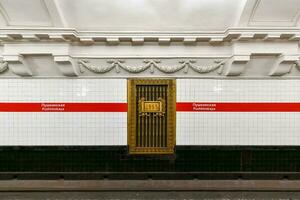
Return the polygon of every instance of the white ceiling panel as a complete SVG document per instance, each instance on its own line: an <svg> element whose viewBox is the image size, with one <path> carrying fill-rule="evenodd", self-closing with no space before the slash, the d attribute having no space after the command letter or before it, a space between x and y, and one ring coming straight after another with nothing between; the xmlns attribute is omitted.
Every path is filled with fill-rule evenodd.
<svg viewBox="0 0 300 200"><path fill-rule="evenodd" d="M0 7L1 13L6 22L6 25L11 26L51 26L52 24L51 19L44 1L42 0L0 0Z"/></svg>
<svg viewBox="0 0 300 200"><path fill-rule="evenodd" d="M68 28L76 29L79 31L119 31L123 32L140 31L152 31L156 32L167 31L175 32L180 31L223 31L229 28L236 27L295 27L299 26L300 8L300 0L125 0L24 0L0 0L0 11L2 15L0 18L0 27L6 28L9 27L45 27Z"/></svg>
<svg viewBox="0 0 300 200"><path fill-rule="evenodd" d="M296 25L300 15L300 1L298 0L257 0L254 5L249 21L248 25L255 26L294 26Z"/></svg>
<svg viewBox="0 0 300 200"><path fill-rule="evenodd" d="M190 31L209 30L223 30L235 24L237 18L239 18L240 11L246 0L125 0L74 0L59 0L57 2L69 27L76 28L80 30L92 30L115 31L182 31L186 30Z"/></svg>

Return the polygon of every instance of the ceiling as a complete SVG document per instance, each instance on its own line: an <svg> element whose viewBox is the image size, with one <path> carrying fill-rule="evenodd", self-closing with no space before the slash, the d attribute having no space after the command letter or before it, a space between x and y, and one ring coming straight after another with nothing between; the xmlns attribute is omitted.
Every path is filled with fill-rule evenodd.
<svg viewBox="0 0 300 200"><path fill-rule="evenodd" d="M96 77L100 76L107 77L157 76L176 77L229 77L233 76L266 78L281 76L291 78L299 78L300 74L300 22L300 0L125 0L0 0L0 71L1 77L59 77L69 76Z"/></svg>
<svg viewBox="0 0 300 200"><path fill-rule="evenodd" d="M51 0L0 0L0 28L10 28L72 28L81 31L223 31L229 28L234 27L299 27L300 7L300 0L125 0Z"/></svg>

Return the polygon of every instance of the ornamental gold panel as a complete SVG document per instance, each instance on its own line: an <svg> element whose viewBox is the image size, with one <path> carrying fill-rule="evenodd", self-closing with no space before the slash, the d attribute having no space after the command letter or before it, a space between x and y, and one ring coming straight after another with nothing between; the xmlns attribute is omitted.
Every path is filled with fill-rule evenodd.
<svg viewBox="0 0 300 200"><path fill-rule="evenodd" d="M173 79L130 79L128 82L128 138L129 154L170 154L174 153L176 120L176 81Z"/></svg>

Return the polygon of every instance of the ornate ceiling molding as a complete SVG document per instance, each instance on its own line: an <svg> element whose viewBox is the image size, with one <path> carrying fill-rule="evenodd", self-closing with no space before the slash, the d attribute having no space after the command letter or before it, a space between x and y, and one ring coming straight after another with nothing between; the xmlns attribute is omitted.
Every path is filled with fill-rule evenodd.
<svg viewBox="0 0 300 200"><path fill-rule="evenodd" d="M69 43L72 42L76 42L89 45L99 42L103 42L109 45L118 45L122 43L130 43L133 45L142 45L146 42L155 42L159 45L168 45L174 42L181 42L185 45L193 45L199 42L208 42L214 45L225 42L229 42L255 40L268 41L273 40L296 41L300 40L300 28L229 28L224 31L201 31L179 32L114 32L92 31L79 31L75 29L57 28L36 28L32 29L20 28L7 28L0 30L0 39L3 43L12 42L26 42L34 40L35 41L56 41Z"/></svg>
<svg viewBox="0 0 300 200"><path fill-rule="evenodd" d="M16 29L14 34L5 31L0 29L0 39L2 39L2 47L0 44L0 56L3 62L0 66L1 77L16 77L20 76L41 77L146 77L190 77L197 78L206 77L218 78L222 77L261 78L272 78L276 77L295 78L300 78L299 62L300 52L297 34L300 34L299 29L264 29L267 35L263 34L262 29L255 29L250 34L249 29L231 29L226 31L227 39L220 37L221 32L183 33L161 33L157 42L153 42L157 33L144 33L144 37L136 33L111 33L77 32L73 30L60 29L58 34L57 29L34 29L23 34L17 40L18 31L26 29ZM206 39L211 36L215 38L214 42L198 42L200 37L205 35ZM96 40L97 34L107 35L110 40ZM83 36L87 36L84 44L75 38ZM134 44L123 41L126 37L128 42L131 36L134 36ZM47 30L48 37L41 33ZM152 42L147 43L149 38L152 38ZM90 41L87 37L95 38ZM109 41L109 44L102 41ZM71 37L71 33L76 34Z"/></svg>
<svg viewBox="0 0 300 200"><path fill-rule="evenodd" d="M256 65L257 58L252 58L248 55L235 55L226 59L190 58L130 58L126 59L122 58L116 58L112 59L104 58L83 59L73 58L69 56L52 56L54 66L38 66L38 68L43 67L44 71L38 71L36 66L31 66L26 58L22 56L12 57L12 58L5 56L3 61L0 62L0 78L6 74L4 77L14 77L19 76L24 77L52 77L47 74L49 70L52 71L60 71L54 76L63 78L67 76L76 77L124 77L137 76L146 77L194 77L203 78L207 77L220 78L224 77L259 78L281 77L286 78L300 78L300 67L299 55L281 55L271 58L273 64L269 66ZM260 70L248 73L247 69L255 67ZM265 73L266 70L261 67L266 67L270 73Z"/></svg>

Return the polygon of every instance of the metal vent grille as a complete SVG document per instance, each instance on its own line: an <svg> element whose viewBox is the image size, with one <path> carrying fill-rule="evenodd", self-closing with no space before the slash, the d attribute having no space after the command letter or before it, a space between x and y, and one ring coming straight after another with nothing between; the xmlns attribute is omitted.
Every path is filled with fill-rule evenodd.
<svg viewBox="0 0 300 200"><path fill-rule="evenodd" d="M137 127L136 132L136 147L167 147L167 121L168 117L167 113L163 112L144 112L139 109L136 109L136 123ZM167 85L138 85L136 88L137 97L136 95L136 107L140 108L143 102L152 102L152 104L149 103L149 107L155 107L155 102L161 102L158 100L163 100L167 102ZM167 103L166 103L160 105L163 106L167 106Z"/></svg>
<svg viewBox="0 0 300 200"><path fill-rule="evenodd" d="M175 140L175 80L152 80L154 79L145 80L133 79L135 80L128 80L128 136L129 152L135 154L142 153L140 154L149 153L173 153L174 150Z"/></svg>

